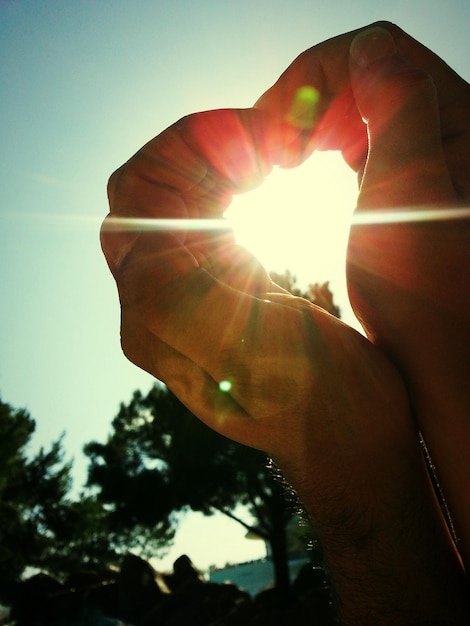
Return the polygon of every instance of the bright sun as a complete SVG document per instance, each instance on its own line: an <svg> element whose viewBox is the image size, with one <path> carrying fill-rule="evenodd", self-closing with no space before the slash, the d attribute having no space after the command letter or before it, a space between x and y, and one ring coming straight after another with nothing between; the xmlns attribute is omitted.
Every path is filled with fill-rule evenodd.
<svg viewBox="0 0 470 626"><path fill-rule="evenodd" d="M238 242L252 251L268 270L282 272L288 268L296 277L301 288L311 283L329 281L336 300L343 310L348 306L345 283L345 255L350 219L356 202L357 190L356 176L344 163L339 153L314 153L301 167L290 170L275 169L260 187L244 195L236 196L225 215L233 225Z"/></svg>

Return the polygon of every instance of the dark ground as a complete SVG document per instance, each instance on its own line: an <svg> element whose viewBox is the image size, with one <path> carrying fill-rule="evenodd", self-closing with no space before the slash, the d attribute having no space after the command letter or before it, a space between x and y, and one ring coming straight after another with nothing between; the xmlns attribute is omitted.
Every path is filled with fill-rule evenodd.
<svg viewBox="0 0 470 626"><path fill-rule="evenodd" d="M23 582L18 588L9 623L21 626L257 626L333 626L335 622L332 612L329 593L324 572L310 565L303 566L287 598L274 589L266 589L253 597L231 584L217 584L204 581L185 555L175 562L172 574L157 574L148 563L130 554L124 558L119 572L82 572L61 583L45 574L39 574Z"/></svg>

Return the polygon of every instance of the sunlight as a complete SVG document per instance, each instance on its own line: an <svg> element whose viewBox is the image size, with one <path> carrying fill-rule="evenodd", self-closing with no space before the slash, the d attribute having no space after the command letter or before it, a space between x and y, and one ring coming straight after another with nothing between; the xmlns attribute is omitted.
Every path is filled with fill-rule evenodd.
<svg viewBox="0 0 470 626"><path fill-rule="evenodd" d="M355 175L344 163L338 153L314 153L301 167L290 170L276 168L260 187L244 195L236 196L225 214L233 226L238 242L253 252L269 271L282 272L288 268L297 278L300 286L322 281L330 281L334 292L340 290L342 298L345 292L344 281L345 254L350 221L356 202L357 188Z"/></svg>

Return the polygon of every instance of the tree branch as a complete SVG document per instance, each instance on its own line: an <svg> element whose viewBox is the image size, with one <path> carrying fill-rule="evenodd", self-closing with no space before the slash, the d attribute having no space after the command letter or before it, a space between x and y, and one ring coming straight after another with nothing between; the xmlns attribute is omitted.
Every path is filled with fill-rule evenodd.
<svg viewBox="0 0 470 626"><path fill-rule="evenodd" d="M229 510L222 507L213 506L214 509L225 515L231 519L237 522L249 531L257 535L261 538L265 540L269 540L268 534L261 530L260 528L252 526L234 514Z"/></svg>

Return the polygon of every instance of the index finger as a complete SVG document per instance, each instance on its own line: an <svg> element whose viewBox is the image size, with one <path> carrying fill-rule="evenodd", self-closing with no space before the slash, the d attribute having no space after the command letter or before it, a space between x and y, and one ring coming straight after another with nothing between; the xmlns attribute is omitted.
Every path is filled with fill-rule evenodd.
<svg viewBox="0 0 470 626"><path fill-rule="evenodd" d="M108 188L111 210L126 210L160 214L161 207L152 202L152 190L156 187L165 187L177 192L188 201L209 193L228 194L238 193L260 184L271 168L265 144L266 120L262 112L255 109L221 109L191 114L184 117L151 140L110 177Z"/></svg>
<svg viewBox="0 0 470 626"><path fill-rule="evenodd" d="M168 220L168 231L175 235L181 246L185 245L187 219L220 217L229 205L233 194L244 191L260 184L271 168L265 144L266 116L258 109L223 109L197 113L184 117L150 141L110 177L108 193L111 212L101 231L101 238L103 249L113 272L132 245L136 236L135 232L125 232L129 223L141 224L141 218L147 218L151 229L153 220Z"/></svg>

